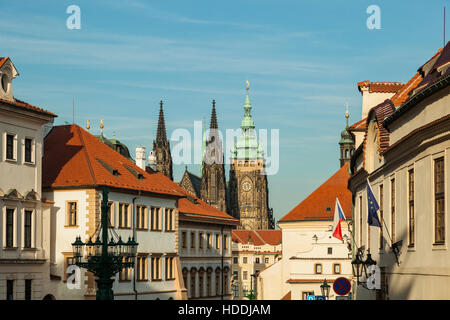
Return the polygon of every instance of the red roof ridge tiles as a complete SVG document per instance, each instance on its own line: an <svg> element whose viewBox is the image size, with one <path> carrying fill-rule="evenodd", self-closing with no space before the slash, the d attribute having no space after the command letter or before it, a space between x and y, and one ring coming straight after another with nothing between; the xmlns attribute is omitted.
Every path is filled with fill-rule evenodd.
<svg viewBox="0 0 450 320"><path fill-rule="evenodd" d="M347 219L352 216L352 193L347 189L348 179L350 178L349 169L349 164L347 163L337 171L327 180L301 202L293 209L278 221L282 222L316 220L333 220L336 197L338 198Z"/></svg>
<svg viewBox="0 0 450 320"><path fill-rule="evenodd" d="M418 71L398 92L393 95L390 99L393 103L395 107L399 106L409 98L409 94L412 90L416 88L418 84L422 81L422 77L420 73Z"/></svg>
<svg viewBox="0 0 450 320"><path fill-rule="evenodd" d="M369 87L369 92L388 93L395 93L402 88L405 84L400 82L383 82L379 81L371 82L368 80L364 80L366 81L359 82L357 83L358 89L361 93L361 88L365 87Z"/></svg>
<svg viewBox="0 0 450 320"><path fill-rule="evenodd" d="M276 245L280 244L282 239L282 234L280 230L267 229L269 230L232 230L232 237L233 241L238 242L242 244L247 244L250 238L254 245L258 246L267 244L268 245Z"/></svg>

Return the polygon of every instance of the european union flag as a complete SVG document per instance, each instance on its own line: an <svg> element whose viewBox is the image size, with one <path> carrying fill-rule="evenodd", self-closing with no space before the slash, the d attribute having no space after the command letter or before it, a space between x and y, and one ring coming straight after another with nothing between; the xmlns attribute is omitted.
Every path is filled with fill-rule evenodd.
<svg viewBox="0 0 450 320"><path fill-rule="evenodd" d="M368 181L367 182L367 188L368 210L368 224L371 226L381 227L381 224L378 218L377 211L379 210L379 206L373 194L372 190Z"/></svg>

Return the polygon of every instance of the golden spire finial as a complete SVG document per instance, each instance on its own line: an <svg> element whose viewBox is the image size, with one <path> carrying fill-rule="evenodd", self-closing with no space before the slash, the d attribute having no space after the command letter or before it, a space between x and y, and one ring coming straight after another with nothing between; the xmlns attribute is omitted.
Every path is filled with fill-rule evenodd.
<svg viewBox="0 0 450 320"><path fill-rule="evenodd" d="M103 123L103 119L101 119L100 122L101 135L103 136L103 130L104 126Z"/></svg>
<svg viewBox="0 0 450 320"><path fill-rule="evenodd" d="M113 133L113 137L117 136L116 135L114 130Z"/></svg>
<svg viewBox="0 0 450 320"><path fill-rule="evenodd" d="M248 91L249 90L249 86L250 84L248 80L246 80L246 90Z"/></svg>
<svg viewBox="0 0 450 320"><path fill-rule="evenodd" d="M348 107L348 103L346 103L346 115L345 113L346 121L346 129L348 126L348 122L349 114Z"/></svg>
<svg viewBox="0 0 450 320"><path fill-rule="evenodd" d="M87 120L86 125L86 129L89 130L90 130L90 120Z"/></svg>

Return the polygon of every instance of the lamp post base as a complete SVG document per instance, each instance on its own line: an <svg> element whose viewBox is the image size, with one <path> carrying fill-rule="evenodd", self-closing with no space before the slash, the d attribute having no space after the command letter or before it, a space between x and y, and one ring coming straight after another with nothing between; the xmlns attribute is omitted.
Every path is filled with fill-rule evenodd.
<svg viewBox="0 0 450 320"><path fill-rule="evenodd" d="M97 287L96 300L114 300L114 296L113 292L112 287L114 280L112 279L96 279Z"/></svg>

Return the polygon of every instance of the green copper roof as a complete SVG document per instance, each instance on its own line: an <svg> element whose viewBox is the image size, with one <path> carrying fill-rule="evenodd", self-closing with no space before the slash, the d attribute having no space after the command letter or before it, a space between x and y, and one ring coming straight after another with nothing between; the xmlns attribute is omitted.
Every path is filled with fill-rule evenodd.
<svg viewBox="0 0 450 320"><path fill-rule="evenodd" d="M256 139L255 130L254 131L255 126L252 118L251 111L251 105L248 93L247 91L244 104L244 115L243 119L241 123L241 134L237 142L235 141L234 146L232 150L232 155L233 159L258 159L263 157L263 152L261 147Z"/></svg>

